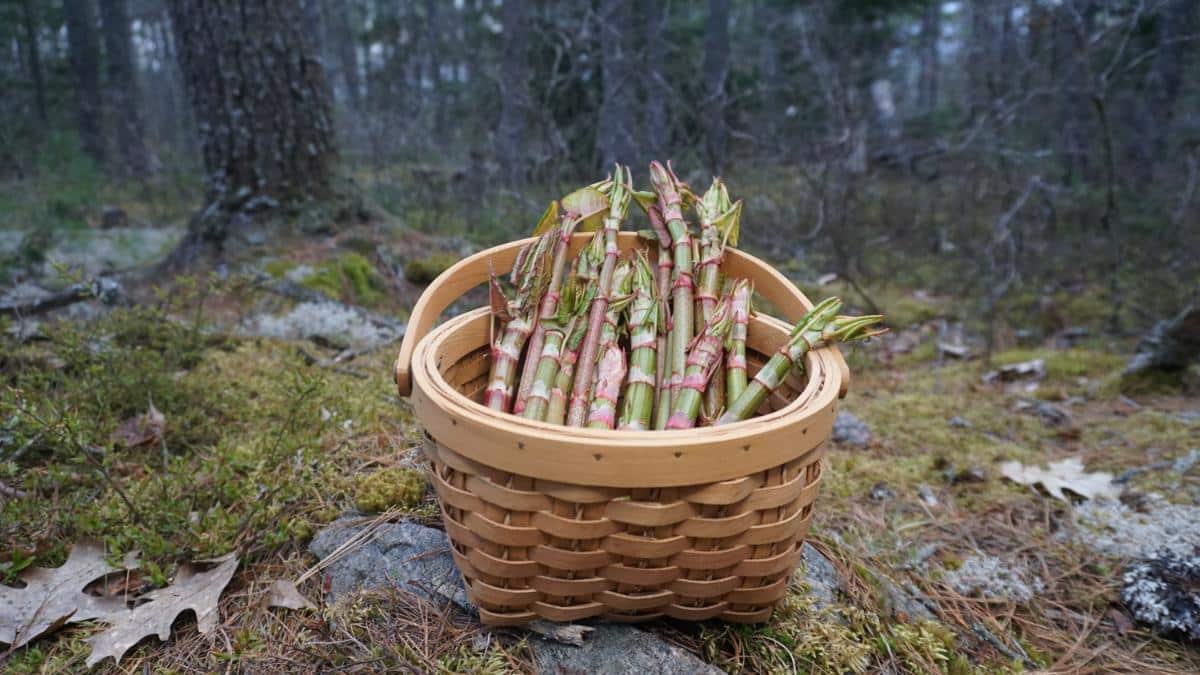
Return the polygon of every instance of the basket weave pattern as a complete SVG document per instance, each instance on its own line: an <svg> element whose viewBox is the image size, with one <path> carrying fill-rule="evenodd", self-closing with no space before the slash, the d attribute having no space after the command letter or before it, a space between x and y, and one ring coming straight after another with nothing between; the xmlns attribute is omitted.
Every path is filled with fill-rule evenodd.
<svg viewBox="0 0 1200 675"><path fill-rule="evenodd" d="M720 619L746 623L765 621L784 594L810 524L821 471L824 444L782 465L744 477L701 485L660 488L597 487L554 482L506 472L469 459L427 436L423 449L432 465L432 481L441 503L443 523L453 545L453 556L484 622L493 625L519 624L540 618L566 622L597 616L616 621L643 621L665 616L686 620ZM795 377L768 406L783 405L798 394L804 383ZM457 385L465 395L477 398L484 382L474 377Z"/></svg>
<svg viewBox="0 0 1200 675"><path fill-rule="evenodd" d="M491 269L509 269L523 242L514 242L465 258L433 282L414 308L394 370L399 393L411 396L414 413L426 431L424 447L456 565L485 625L516 625L539 619L574 621L590 617L632 622L668 617L684 620L718 619L746 623L766 621L786 590L813 516L813 507L822 472L822 456L836 416L837 398L847 392L848 372L836 349L809 354L803 371L794 371L764 402L754 419L716 429L667 432L622 432L568 428L496 414L479 404L487 383L492 325L486 307L466 312L435 327L436 317L461 294L487 280ZM746 358L752 373L787 342L790 326L813 305L785 278L767 264L732 248L724 261L730 275L746 277L787 322L761 315L751 317ZM628 252L640 246L634 234L622 232L619 245ZM578 235L571 245L576 251L587 243L589 235Z"/></svg>

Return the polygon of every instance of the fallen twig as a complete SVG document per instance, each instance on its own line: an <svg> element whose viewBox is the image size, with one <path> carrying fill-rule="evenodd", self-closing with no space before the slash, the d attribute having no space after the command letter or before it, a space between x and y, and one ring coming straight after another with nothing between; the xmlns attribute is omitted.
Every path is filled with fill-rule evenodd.
<svg viewBox="0 0 1200 675"><path fill-rule="evenodd" d="M49 296L25 302L13 302L0 304L0 316L32 316L80 302L93 299L100 299L107 304L116 304L124 297L120 285L115 281L105 278L98 278L91 281L77 283Z"/></svg>
<svg viewBox="0 0 1200 675"><path fill-rule="evenodd" d="M307 365L333 370L333 371L361 379L367 379L369 375L361 371L339 365L336 359L320 359L298 346L295 348Z"/></svg>

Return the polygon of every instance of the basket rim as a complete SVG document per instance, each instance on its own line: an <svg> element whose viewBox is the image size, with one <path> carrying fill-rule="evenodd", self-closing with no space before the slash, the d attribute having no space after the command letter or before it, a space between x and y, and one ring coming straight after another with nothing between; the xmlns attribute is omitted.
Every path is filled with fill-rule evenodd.
<svg viewBox="0 0 1200 675"><path fill-rule="evenodd" d="M478 414L489 415L527 427L534 431L556 434L575 439L580 433L603 440L627 440L666 439L675 444L702 429L709 434L719 427L635 431L563 426L508 413L499 413L463 395L447 381L436 367L428 371L419 367L416 372L429 377L448 398ZM812 402L820 392L826 389L824 379L829 373L838 371L821 358L823 349L806 353L805 373L819 373L821 378L807 377L804 389L786 406L770 413L720 426L721 430L737 430L746 429L757 423L767 423L790 414ZM428 363L422 346L436 344L444 331L448 333L459 329L458 323L465 324L478 320L479 314L486 314L489 308L481 307L463 313L439 326L418 344L414 360L422 364ZM753 318L765 323L775 323L785 331L791 329L778 318L760 314Z"/></svg>
<svg viewBox="0 0 1200 675"><path fill-rule="evenodd" d="M767 414L719 427L682 430L623 431L561 426L494 411L464 396L441 375L432 352L438 345L474 322L487 321L486 306L461 314L437 327L419 341L413 354L413 405L419 422L433 439L476 461L507 471L537 478L577 484L660 487L690 485L734 479L790 461L816 449L831 433L839 390L841 372L830 349L815 350L806 357L807 383L797 397L786 406ZM786 335L791 327L777 318L759 314L754 320Z"/></svg>
<svg viewBox="0 0 1200 675"><path fill-rule="evenodd" d="M467 291L484 283L495 270L511 269L521 249L534 240L530 238L501 244L466 257L441 273L424 291L412 309L393 369L393 378L400 396L408 396L412 390L413 359L416 346L436 325L439 315ZM813 303L785 276L773 267L748 252L735 248L728 248L722 265L729 267L729 273L749 279L754 285L757 293L769 301L790 324L796 322L813 307ZM840 372L839 397L847 394L850 379L848 367L835 345L829 349ZM618 232L618 245L622 251L645 245L639 234L632 232ZM571 239L568 250L569 255L576 255L594 235L577 233Z"/></svg>

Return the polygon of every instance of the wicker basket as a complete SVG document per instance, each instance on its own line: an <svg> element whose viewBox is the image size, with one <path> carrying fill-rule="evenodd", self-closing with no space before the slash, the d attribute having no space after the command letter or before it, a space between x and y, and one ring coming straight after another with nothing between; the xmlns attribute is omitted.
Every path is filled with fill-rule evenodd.
<svg viewBox="0 0 1200 675"><path fill-rule="evenodd" d="M808 355L806 377L793 375L753 419L719 428L662 432L629 432L568 428L494 413L480 404L488 373L489 316L486 308L470 311L433 328L439 314L462 294L486 280L489 270L508 271L523 240L464 258L434 281L415 305L396 365L395 377L402 395L409 395L426 436L425 446L455 560L484 624L514 625L540 618L563 622L598 616L617 621L642 621L664 616L687 620L719 619L745 623L765 621L785 592L811 521L824 448L849 377L838 350L822 349ZM729 275L750 278L759 294L791 323L812 305L784 276L752 256L730 248L723 267ZM787 340L789 324L760 314L750 321L747 352L752 373ZM635 234L621 233L623 251L639 246ZM572 252L582 247L590 235L575 236Z"/></svg>

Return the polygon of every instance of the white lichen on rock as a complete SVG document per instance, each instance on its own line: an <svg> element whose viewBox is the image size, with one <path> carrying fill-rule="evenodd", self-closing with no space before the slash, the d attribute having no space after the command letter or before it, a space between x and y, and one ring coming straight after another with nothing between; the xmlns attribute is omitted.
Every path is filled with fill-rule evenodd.
<svg viewBox="0 0 1200 675"><path fill-rule="evenodd" d="M1028 602L1038 593L1044 590L1044 582L1021 563L986 555L972 555L963 560L961 566L946 573L944 579L958 592L965 595L990 599L1009 600L1020 603Z"/></svg>
<svg viewBox="0 0 1200 675"><path fill-rule="evenodd" d="M398 333L397 327L384 324L357 308L333 301L323 302L301 302L282 314L262 314L249 318L239 328L240 334L291 339L305 339L315 336L320 336L358 348L367 347L382 343L394 338Z"/></svg>
<svg viewBox="0 0 1200 675"><path fill-rule="evenodd" d="M1179 555L1188 555L1200 540L1200 507L1170 503L1158 495L1149 495L1142 509L1136 510L1118 502L1089 501L1075 509L1076 523L1075 536L1077 541L1095 551L1120 558L1135 559L1152 557L1163 549Z"/></svg>
<svg viewBox="0 0 1200 675"><path fill-rule="evenodd" d="M1200 640L1200 546L1185 554L1165 550L1154 556L1134 562L1126 571L1123 578L1122 598L1136 619L1167 635L1182 635L1193 640Z"/></svg>

